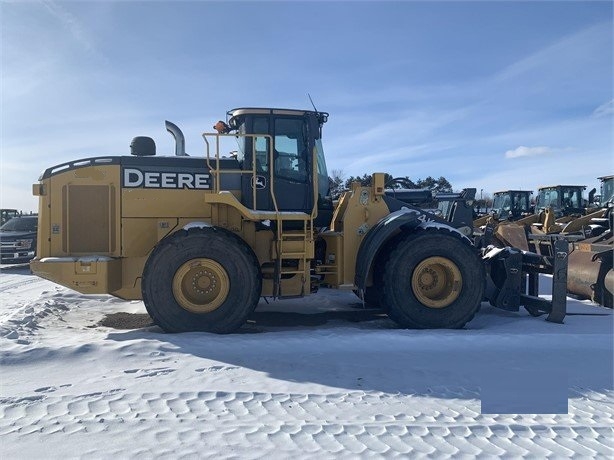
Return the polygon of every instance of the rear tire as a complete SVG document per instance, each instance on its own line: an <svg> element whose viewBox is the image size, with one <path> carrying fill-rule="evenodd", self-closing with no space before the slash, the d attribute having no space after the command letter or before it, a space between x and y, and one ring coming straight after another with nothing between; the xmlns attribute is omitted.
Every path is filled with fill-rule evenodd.
<svg viewBox="0 0 614 460"><path fill-rule="evenodd" d="M142 281L142 293L145 306L155 323L167 332L205 331L219 333L229 333L239 329L257 305L260 296L262 281L257 259L250 247L234 234L224 229L208 227L179 231L159 242L145 264Z"/></svg>
<svg viewBox="0 0 614 460"><path fill-rule="evenodd" d="M423 329L430 328L461 328L472 319L480 306L484 291L485 273L483 265L474 247L460 235L444 228L428 228L398 238L394 247L388 253L383 276L383 303L387 306L389 317L402 327Z"/></svg>

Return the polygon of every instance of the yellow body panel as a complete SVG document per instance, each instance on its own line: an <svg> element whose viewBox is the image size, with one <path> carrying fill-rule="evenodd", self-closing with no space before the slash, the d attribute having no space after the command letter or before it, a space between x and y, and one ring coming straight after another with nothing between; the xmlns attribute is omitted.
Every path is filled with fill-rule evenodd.
<svg viewBox="0 0 614 460"><path fill-rule="evenodd" d="M211 190L179 189L145 189L121 187L121 166L117 164L99 164L55 173L33 186L33 193L39 197L39 235L36 259L31 264L33 271L40 276L84 293L108 293L124 299L140 299L142 273L149 254L160 240L187 226L212 225L225 228L238 234L254 251L262 267L272 264L281 250L281 259L300 259L295 266L286 269L281 284L281 294L290 296L306 294L309 289L309 264L304 261L314 258L314 238L311 232L299 231L284 231L282 241L275 241L273 232L260 225L257 230L256 223L269 220L310 222L311 215L303 213L283 213L255 211L245 208L238 199L240 191L233 190L216 193ZM274 296L272 279L264 279L262 296ZM94 262L89 261L92 256L100 257Z"/></svg>
<svg viewBox="0 0 614 460"><path fill-rule="evenodd" d="M354 289L354 278L357 252L364 237L368 231L390 212L382 197L383 193L383 185L378 173L375 173L372 187L363 187L356 183L352 184L352 189L344 194L340 200L333 216L331 230L320 234L327 244L325 263L320 269L325 276L324 282L335 287L347 289Z"/></svg>
<svg viewBox="0 0 614 460"><path fill-rule="evenodd" d="M210 191L202 190L185 189L179 190L157 189L140 189L136 188L128 189L124 188L121 193L122 207L122 217L158 217L162 216L175 217L197 216L202 217L211 217L211 207L205 205L205 195L212 193Z"/></svg>
<svg viewBox="0 0 614 460"><path fill-rule="evenodd" d="M246 208L239 200L240 190L178 189L122 187L120 160L86 160L83 165L62 166L33 186L33 193L39 197L39 233L37 257L31 264L32 270L38 275L83 293L108 293L124 299L140 299L142 273L149 255L159 241L188 226L218 226L234 232L252 248L259 261L263 278L262 296L296 296L309 294L311 285L310 273L311 263L315 256L315 237L311 224L316 213L258 211ZM382 197L384 192L384 174L374 174L372 187L362 187L357 183L342 198L334 214L331 230L321 235L327 245L325 264L318 270L326 276L323 282L334 287L353 288L357 252L364 236L389 211ZM272 227L282 229L276 240ZM286 222L294 222L292 229L285 229Z"/></svg>

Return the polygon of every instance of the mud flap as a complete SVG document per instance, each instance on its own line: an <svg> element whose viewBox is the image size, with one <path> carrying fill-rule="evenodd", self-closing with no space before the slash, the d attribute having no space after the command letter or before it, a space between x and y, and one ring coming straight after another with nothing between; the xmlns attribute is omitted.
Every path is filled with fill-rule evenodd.
<svg viewBox="0 0 614 460"><path fill-rule="evenodd" d="M509 247L501 248L489 247L484 250L483 257L487 275L485 294L486 299L495 307L509 311L518 311L523 305L531 315L536 316L547 314L547 321L559 323L563 323L566 313L567 271L569 244L565 239L554 239L553 244L554 251L552 256L541 255ZM539 273L552 274L552 299L548 300L539 297Z"/></svg>

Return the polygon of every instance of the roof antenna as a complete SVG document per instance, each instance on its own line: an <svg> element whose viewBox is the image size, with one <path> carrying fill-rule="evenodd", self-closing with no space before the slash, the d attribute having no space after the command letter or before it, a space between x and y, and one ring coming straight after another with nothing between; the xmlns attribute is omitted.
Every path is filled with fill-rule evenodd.
<svg viewBox="0 0 614 460"><path fill-rule="evenodd" d="M308 97L314 109L316 116L317 119L320 125L320 137L321 135L321 129L323 124L327 122L328 116L329 114L325 112L319 112L315 106L315 105L309 93L308 92Z"/></svg>
<svg viewBox="0 0 614 460"><path fill-rule="evenodd" d="M313 107L315 112L318 113L319 113L309 93L308 92L308 97Z"/></svg>

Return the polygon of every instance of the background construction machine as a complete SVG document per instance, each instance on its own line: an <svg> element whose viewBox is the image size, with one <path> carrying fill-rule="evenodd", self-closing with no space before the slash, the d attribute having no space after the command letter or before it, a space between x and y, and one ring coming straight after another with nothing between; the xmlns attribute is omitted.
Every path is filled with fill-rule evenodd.
<svg viewBox="0 0 614 460"><path fill-rule="evenodd" d="M486 224L489 219L493 218L499 221L514 221L533 214L534 210L531 204L531 199L532 191L522 190L506 190L493 193L493 205L490 213L475 220L473 224L476 228Z"/></svg>
<svg viewBox="0 0 614 460"><path fill-rule="evenodd" d="M586 190L586 186L576 185L556 185L552 186L539 187L535 205L535 213L537 214L549 208L553 211L556 219L567 218L559 221L563 222L572 220L575 217L581 216L591 212L593 205L593 198L597 189L592 189L589 193L588 199L583 196L583 191Z"/></svg>
<svg viewBox="0 0 614 460"><path fill-rule="evenodd" d="M600 177L601 193L599 202L593 201L594 189L589 195L589 200L583 199L580 193L584 186L561 186L540 188L540 196L551 197L550 204L561 203L561 198L572 196L579 197L573 204L558 208L564 217L556 218L556 211L550 206L543 209L537 214L512 222L489 221L484 232L490 238L480 240L480 245L493 244L500 247L509 245L543 255L553 255L555 250L554 240L566 240L569 245L568 280L568 292L578 297L588 299L605 306L612 307L614 287L613 252L613 227L614 175ZM586 214L571 213L567 211L581 203L582 209ZM591 207L586 209L588 203Z"/></svg>
<svg viewBox="0 0 614 460"><path fill-rule="evenodd" d="M569 259L569 276L568 292L582 298L586 298L610 308L614 307L614 174L598 178L601 182L600 209L586 216L581 217L568 223L561 232L565 234L579 234L587 237L571 242L571 249Z"/></svg>
<svg viewBox="0 0 614 460"><path fill-rule="evenodd" d="M385 195L419 208L425 209L443 219L466 236L471 237L473 232L473 227L472 223L474 211L473 208L475 200L476 188L466 188L459 192L438 192L427 189L397 188L389 188L390 185L399 184L402 186L409 186L405 178L394 178L386 183Z"/></svg>
<svg viewBox="0 0 614 460"><path fill-rule="evenodd" d="M472 318L484 298L499 308L516 311L523 305L534 313L547 312L549 321L562 321L565 314L566 246L550 258L506 248L482 254L465 235L467 222L452 223L385 194L384 173L375 173L368 188L355 182L333 210L321 137L328 114L316 111L261 108L241 108L228 111L226 121L215 124L216 133L204 134L206 157L186 156L182 132L170 122L166 128L176 137L176 156L156 156L154 140L145 136L132 139L131 156L96 157L69 162L46 169L32 190L39 198L39 232L37 258L30 264L34 273L83 293L107 293L125 299L142 299L153 320L167 332L199 330L226 333L241 327L262 297L277 298L309 295L322 285L357 291L361 297L373 297L401 327L434 328L460 328ZM552 302L538 297L536 283L539 272L554 273ZM232 150L226 149L224 142L232 142Z"/></svg>
<svg viewBox="0 0 614 460"><path fill-rule="evenodd" d="M19 211L15 209L0 209L0 225L4 224L5 223L9 220L20 215Z"/></svg>
<svg viewBox="0 0 614 460"><path fill-rule="evenodd" d="M585 231L585 237L594 236L589 225L593 219L602 217L604 213L604 207L600 207L594 200L596 189L591 190L587 199L582 195L587 186L577 185L554 185L556 186L539 187L535 205L532 212L525 212L514 214L509 212L509 218L501 217L499 213L495 212L474 221L474 227L478 229L489 223L494 229L490 231L498 238L500 245L511 245L525 250L536 251L534 245L540 242L545 242L546 246L550 244L548 239L531 240L530 235L570 234ZM510 205L512 199L506 199L508 192L496 192L501 194L501 199ZM527 203L530 192L525 191Z"/></svg>

